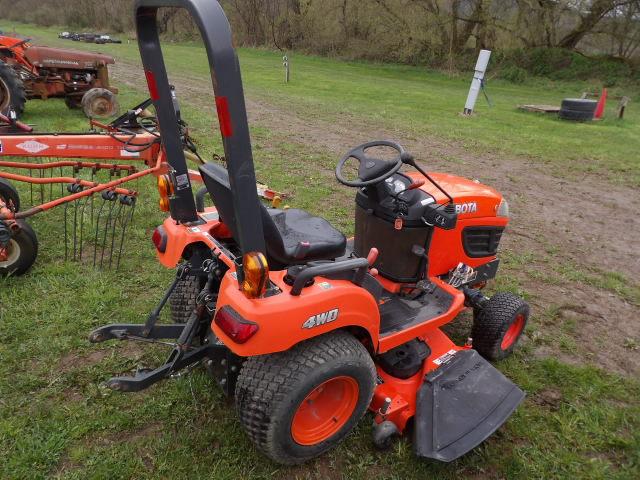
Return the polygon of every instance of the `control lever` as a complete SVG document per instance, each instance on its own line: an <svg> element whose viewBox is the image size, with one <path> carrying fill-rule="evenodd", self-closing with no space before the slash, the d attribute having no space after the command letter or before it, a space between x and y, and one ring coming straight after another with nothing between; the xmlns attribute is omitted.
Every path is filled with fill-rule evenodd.
<svg viewBox="0 0 640 480"><path fill-rule="evenodd" d="M455 205L451 203L445 205L431 204L426 206L421 220L428 226L434 226L444 230L450 230L455 228L457 221L457 214L455 211Z"/></svg>

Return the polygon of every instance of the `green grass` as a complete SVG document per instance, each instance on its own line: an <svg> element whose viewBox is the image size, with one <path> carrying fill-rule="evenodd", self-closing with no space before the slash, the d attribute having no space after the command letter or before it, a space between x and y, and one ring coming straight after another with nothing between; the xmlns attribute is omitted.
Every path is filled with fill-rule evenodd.
<svg viewBox="0 0 640 480"><path fill-rule="evenodd" d="M153 182L148 180L137 185L142 193L127 247L128 255L120 271L94 271L89 265L64 262L63 209L37 216L31 221L41 240L41 254L31 274L0 282L0 478L15 479L65 478L69 479L144 478L342 478L346 479L491 478L535 478L636 479L640 474L640 382L588 366L575 366L533 355L536 340L543 326L534 318L526 333L532 340L498 367L529 393L524 404L501 430L475 451L447 466L414 458L410 442L402 439L388 453L379 453L372 447L368 417L338 449L307 465L291 468L277 466L258 453L241 430L233 408L201 371L154 386L143 393L124 395L100 387L111 374L126 373L139 366L152 366L163 360L164 350L113 343L90 346L85 338L94 327L113 322L142 322L173 275L158 264L148 237L164 216L157 210ZM496 151L533 156L550 165L582 171L587 168L560 156L552 147L568 149L560 132L588 132L583 141L594 145L593 132L607 131L601 159L589 157L598 170L608 163L625 166L637 179L637 166L625 155L637 149L637 117L631 109L629 120L620 126L608 121L595 125L570 125L512 111L516 99L540 94L547 101L568 94L574 87L564 84L550 90L534 84L519 88L498 83L491 89L499 104L491 111L481 105L478 117L464 120L456 115L466 93L468 79L453 80L414 68L337 62L319 58L294 56L294 83L282 86L277 54L242 49L241 58L249 94L291 107L300 116L330 120L342 115L374 125L398 122L397 127L456 141L468 132L476 141L464 143L469 151ZM329 178L336 159L324 152L314 152L265 125L252 130L258 172L272 187L295 194L291 203L324 215L347 232L352 230L351 192L331 182L314 181ZM86 121L79 112L68 111L60 100L30 103L25 121L38 124L38 130L86 130ZM625 279L601 271L573 278L576 269L570 265L554 274L634 298L636 293L624 289ZM208 98L184 104L184 112L197 139L207 139L214 120ZM186 70L204 78L201 53L195 46L171 45L166 49L172 69ZM527 295L514 276L531 257L507 255L498 286ZM144 92L122 88L121 104L132 105L146 97ZM135 45L110 46L118 56L135 60ZM562 341L565 349L579 348L570 334L575 325L566 324ZM208 155L220 147L217 139L201 148ZM53 30L40 30L37 35L50 40ZM20 187L28 204L29 188ZM526 142L541 136L550 142ZM576 141L581 152L591 151ZM485 130L484 141L476 136Z"/></svg>
<svg viewBox="0 0 640 480"><path fill-rule="evenodd" d="M491 109L479 98L475 117L469 118L460 115L469 86L470 74L453 78L418 67L337 61L315 56L291 55L292 82L284 85L280 53L253 49L240 49L240 58L246 90L251 96L288 109L307 119L337 120L362 122L376 128L383 126L396 129L420 137L435 137L453 142L471 152L518 156L528 158L562 176L594 172L631 185L640 185L640 162L637 153L640 148L640 111L632 102L627 110L626 119L621 122L614 119L616 102L609 100L606 119L600 122L580 123L562 121L550 116L521 112L515 108L519 103L558 104L562 98L579 96L583 91L591 91L598 87L585 82L558 82L538 79L518 86L501 80L491 81L488 87L494 105ZM201 46L193 43L180 44L170 43L163 46L169 71L208 83L208 66ZM108 52L119 58L136 64L140 62L136 43L100 46L56 39L59 29L17 25L18 32L35 36L42 42L54 45ZM609 93L631 95L635 101L640 100L640 91L619 91L614 88ZM0 29L10 31L13 25L0 22Z"/></svg>

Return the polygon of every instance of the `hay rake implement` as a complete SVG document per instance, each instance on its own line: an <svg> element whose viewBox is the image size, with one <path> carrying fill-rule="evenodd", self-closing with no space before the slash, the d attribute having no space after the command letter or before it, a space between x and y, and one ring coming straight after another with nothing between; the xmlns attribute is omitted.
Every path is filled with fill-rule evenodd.
<svg viewBox="0 0 640 480"><path fill-rule="evenodd" d="M132 225L138 196L139 179L150 175L157 176L161 210L169 211L168 197L176 193L163 191L162 186L179 182L179 177L167 162L155 119L147 109L152 103L148 99L107 125L91 120L89 133L34 133L30 126L0 114L0 276L11 274L20 275L29 269L37 257L38 245L36 234L26 221L29 217L61 207L57 213L64 235L64 260L80 261L101 269L119 268L128 232ZM185 122L177 118L185 156L199 163L204 163L191 139ZM277 204L285 195L274 191L259 183L257 189L260 196ZM10 182L16 182L28 185L29 207L25 209L20 200L20 195ZM203 183L199 171L188 169L186 174L191 182ZM206 189L202 188L197 197L201 205ZM135 182L135 189L129 188Z"/></svg>
<svg viewBox="0 0 640 480"><path fill-rule="evenodd" d="M64 233L64 260L82 261L99 268L119 268L128 230L132 224L139 190L129 187L144 176L169 173L153 118L139 117L150 102L144 102L109 125L91 121L92 132L86 133L33 133L31 127L0 115L0 225L0 275L25 273L35 260L38 247L36 234L25 220L43 212L53 212ZM29 206L25 208L19 194L12 184L17 182L30 186L21 190L24 197L29 197Z"/></svg>

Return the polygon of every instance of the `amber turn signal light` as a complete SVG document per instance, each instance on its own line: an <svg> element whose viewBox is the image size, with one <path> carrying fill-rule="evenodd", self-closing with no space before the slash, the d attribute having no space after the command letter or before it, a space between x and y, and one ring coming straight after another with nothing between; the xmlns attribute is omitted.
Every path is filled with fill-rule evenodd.
<svg viewBox="0 0 640 480"><path fill-rule="evenodd" d="M269 268L265 256L259 252L249 252L243 256L243 266L244 278L241 285L241 289L247 298L259 298L265 293L268 281Z"/></svg>
<svg viewBox="0 0 640 480"><path fill-rule="evenodd" d="M162 175L157 178L157 186L160 197L159 203L159 207L161 211L168 212L170 208L169 205L169 197L173 195L174 191L173 184L169 176L170 175Z"/></svg>

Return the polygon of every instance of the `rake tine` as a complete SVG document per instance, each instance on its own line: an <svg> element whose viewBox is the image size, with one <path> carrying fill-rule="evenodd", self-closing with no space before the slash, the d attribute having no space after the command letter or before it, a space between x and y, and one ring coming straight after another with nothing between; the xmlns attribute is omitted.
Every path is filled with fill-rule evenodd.
<svg viewBox="0 0 640 480"><path fill-rule="evenodd" d="M125 217L125 219L122 230L121 235L116 265L116 271L119 271L120 262L123 249L125 234L127 228L132 222L135 210L136 204L136 197L132 196L126 196L123 201L128 201L131 208L129 215Z"/></svg>
<svg viewBox="0 0 640 480"><path fill-rule="evenodd" d="M30 200L32 207L34 203L33 198L33 183L31 182L29 183L30 189ZM31 169L29 169L29 176L32 177L33 177L33 170ZM29 161L30 163L32 160L30 156Z"/></svg>
<svg viewBox="0 0 640 480"><path fill-rule="evenodd" d="M68 240L67 217L68 203L64 203L64 228L65 248L65 261L69 260L68 259Z"/></svg>
<svg viewBox="0 0 640 480"><path fill-rule="evenodd" d="M79 253L79 261L82 261L83 243L83 235L85 219L85 211L86 207L89 202L89 198L93 198L93 195L89 195L91 196L85 198L82 207L80 218L80 230Z"/></svg>
<svg viewBox="0 0 640 480"><path fill-rule="evenodd" d="M91 196L91 210L90 221L92 225L93 223L94 203L94 199L92 194ZM94 166L91 171L91 182L93 183L95 180L96 169Z"/></svg>
<svg viewBox="0 0 640 480"><path fill-rule="evenodd" d="M40 203L45 203L44 196L45 188L43 183L41 183L40 186ZM44 172L41 168L39 171L39 176L41 179L44 178Z"/></svg>
<svg viewBox="0 0 640 480"><path fill-rule="evenodd" d="M74 213L73 220L73 255L72 260L76 261L77 245L77 222L78 204L79 200L78 202L77 200L73 202Z"/></svg>
<svg viewBox="0 0 640 480"><path fill-rule="evenodd" d="M113 221L111 235L111 244L109 258L109 264L108 269L111 269L113 257L113 253L115 244L116 230L116 226L119 222L122 226L122 216L123 218L122 212L124 204L121 202L119 202L118 209Z"/></svg>
<svg viewBox="0 0 640 480"><path fill-rule="evenodd" d="M115 206L115 202L111 204L105 225L102 246L100 264L99 268L102 269L107 239L108 232L113 218L113 211ZM107 199L112 202L116 199L112 198ZM114 196L116 195L115 192L110 192Z"/></svg>
<svg viewBox="0 0 640 480"><path fill-rule="evenodd" d="M102 214L103 210L107 200L105 199L103 193L103 201L99 209L96 220L95 225L96 225L95 232L94 245L93 268L95 268L96 264L97 253L98 245L98 240L100 221Z"/></svg>

